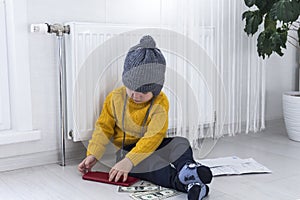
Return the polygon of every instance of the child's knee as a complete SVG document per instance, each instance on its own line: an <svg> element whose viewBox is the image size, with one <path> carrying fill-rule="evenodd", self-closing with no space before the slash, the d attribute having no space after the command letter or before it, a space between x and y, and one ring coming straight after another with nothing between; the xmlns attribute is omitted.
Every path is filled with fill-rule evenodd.
<svg viewBox="0 0 300 200"><path fill-rule="evenodd" d="M180 144L183 144L187 146L190 146L190 143L188 139L184 137L183 137L178 136L174 138L175 142L176 140L176 143Z"/></svg>

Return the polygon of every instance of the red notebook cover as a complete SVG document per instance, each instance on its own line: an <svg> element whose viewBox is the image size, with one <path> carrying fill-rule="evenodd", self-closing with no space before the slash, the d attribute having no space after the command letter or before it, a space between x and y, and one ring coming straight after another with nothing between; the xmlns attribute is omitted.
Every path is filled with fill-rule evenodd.
<svg viewBox="0 0 300 200"><path fill-rule="evenodd" d="M126 181L127 182L122 182L122 180L117 182L107 180L109 179L109 174L107 172L103 172L97 171L95 172L89 172L85 174L84 174L82 178L85 180L89 180L99 182L111 184L115 185L126 186L126 187L130 186L138 181L140 180L138 178L130 177L129 175Z"/></svg>

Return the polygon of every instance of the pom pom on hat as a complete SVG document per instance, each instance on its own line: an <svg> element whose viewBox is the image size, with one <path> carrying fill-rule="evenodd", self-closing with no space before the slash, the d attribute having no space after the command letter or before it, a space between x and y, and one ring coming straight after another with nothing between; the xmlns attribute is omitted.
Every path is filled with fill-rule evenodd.
<svg viewBox="0 0 300 200"><path fill-rule="evenodd" d="M143 37L140 39L140 46L144 48L155 48L156 46L156 44L154 40L151 36L147 35Z"/></svg>

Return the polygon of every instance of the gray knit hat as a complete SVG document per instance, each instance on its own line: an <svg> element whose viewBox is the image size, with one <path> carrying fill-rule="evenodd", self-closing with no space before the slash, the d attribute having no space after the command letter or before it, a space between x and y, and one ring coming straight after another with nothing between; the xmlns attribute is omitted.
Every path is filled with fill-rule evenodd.
<svg viewBox="0 0 300 200"><path fill-rule="evenodd" d="M134 91L146 93L147 92L152 92L154 96L157 96L160 92L164 84L166 67L166 62L164 57L160 50L156 48L156 44L154 40L151 36L147 35L141 38L140 43L130 48L130 49L126 56L124 64L124 70L122 76L122 80L124 85L128 88Z"/></svg>

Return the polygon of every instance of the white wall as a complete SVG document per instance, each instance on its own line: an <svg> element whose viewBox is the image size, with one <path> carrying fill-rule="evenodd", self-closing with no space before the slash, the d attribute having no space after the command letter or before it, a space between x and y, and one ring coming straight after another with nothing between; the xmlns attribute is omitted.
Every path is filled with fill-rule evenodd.
<svg viewBox="0 0 300 200"><path fill-rule="evenodd" d="M290 45L289 44L285 53L284 57L281 57L276 54L272 55L269 59L266 60L267 64L266 72L266 87L267 85L266 94L266 120L278 119L283 117L282 104L282 94L287 91L291 91L298 90L297 86L298 86L297 82L298 78L298 68L299 66L297 60L298 58L296 48Z"/></svg>
<svg viewBox="0 0 300 200"><path fill-rule="evenodd" d="M56 48L54 35L49 35L29 34L29 56L32 92L33 118L33 128L41 131L41 139L34 142L22 143L0 146L1 157L0 162L2 166L2 170L56 162L59 160L58 149L59 149L58 138L58 125L57 121L58 113L58 72L56 62ZM28 30L31 23L62 23L72 21L106 22L119 23L144 24L162 24L166 23L170 20L174 21L172 11L177 10L168 6L165 1L161 0L88 0L84 1L78 0L66 0L62 1L56 0L27 0ZM291 48L286 54L284 59L273 56L267 62L267 104L266 116L267 120L282 118L281 99L282 92L294 89L296 61L295 50ZM81 143L75 144L67 142L67 155L69 158L72 152L81 156L83 152ZM9 163L4 165L1 163ZM11 161L13 165L9 164Z"/></svg>

